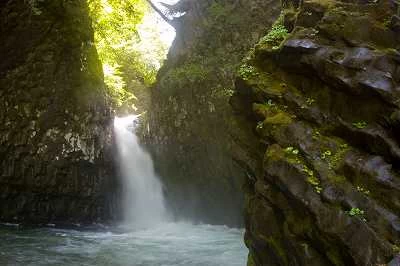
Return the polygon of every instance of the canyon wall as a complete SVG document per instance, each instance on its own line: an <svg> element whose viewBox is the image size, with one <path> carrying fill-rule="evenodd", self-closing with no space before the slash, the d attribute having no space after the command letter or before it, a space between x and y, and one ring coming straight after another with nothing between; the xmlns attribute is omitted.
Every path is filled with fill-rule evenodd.
<svg viewBox="0 0 400 266"><path fill-rule="evenodd" d="M106 96L102 70L93 41L93 35L86 2L78 0L70 1L53 0L31 1L15 0L17 1L1 1L0 6L0 122L0 221L12 222L47 223L59 222L70 222L83 223L110 220L114 215L116 200L112 192L116 182L112 178L113 169L109 150L112 140L111 110Z"/></svg>
<svg viewBox="0 0 400 266"><path fill-rule="evenodd" d="M149 112L149 130L145 137L151 148L157 169L165 184L169 206L178 216L189 217L198 221L234 225L242 225L243 198L242 187L246 174L239 162L232 159L232 153L241 153L241 148L237 146L233 132L237 132L239 127L233 117L232 109L229 105L229 98L233 92L235 72L246 52L264 33L279 14L279 1L253 1L183 1L178 4L180 12L186 12L184 16L174 19L173 24L177 31L177 36L169 53L168 59L158 75L158 82L152 90L152 104Z"/></svg>
<svg viewBox="0 0 400 266"><path fill-rule="evenodd" d="M246 232L245 241L250 251L248 265L377 265L389 263L400 250L400 192L399 162L400 150L400 118L399 113L400 79L400 7L396 1L348 1L316 0L290 1L184 1L178 6L187 14L175 20L178 35L152 92L152 106L149 117L149 127L145 138L152 149L158 170L163 178L169 203L176 212L206 222L240 225L243 191L240 185L244 182L244 212Z"/></svg>
<svg viewBox="0 0 400 266"><path fill-rule="evenodd" d="M400 115L400 20L398 14L400 7L393 1L327 1L309 0L300 4L290 1L283 6L281 15L267 35L260 40L239 70L235 93L231 102L239 121L251 121L247 130L255 135L251 139L243 139L255 143L258 149L247 149L249 153L259 152L259 164L246 181L246 232L245 241L250 251L249 265L385 265L393 259L390 265L397 265L399 260L392 258L400 252Z"/></svg>

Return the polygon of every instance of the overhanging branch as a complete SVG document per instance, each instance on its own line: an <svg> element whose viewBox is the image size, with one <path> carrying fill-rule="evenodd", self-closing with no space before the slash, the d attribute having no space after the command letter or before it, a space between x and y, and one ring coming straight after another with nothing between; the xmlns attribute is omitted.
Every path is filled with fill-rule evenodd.
<svg viewBox="0 0 400 266"><path fill-rule="evenodd" d="M170 25L175 28L173 24L173 20L168 18L162 11L158 8L157 7L151 0L146 0L155 11L161 16L164 21L165 21Z"/></svg>

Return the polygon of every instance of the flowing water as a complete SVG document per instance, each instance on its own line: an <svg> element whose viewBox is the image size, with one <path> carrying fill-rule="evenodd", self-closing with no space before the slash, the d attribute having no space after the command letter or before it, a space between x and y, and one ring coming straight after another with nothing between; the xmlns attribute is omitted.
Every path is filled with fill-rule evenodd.
<svg viewBox="0 0 400 266"><path fill-rule="evenodd" d="M164 205L164 201L161 183L155 173L152 160L150 156L140 145L137 137L134 132L136 123L136 116L129 116L115 119L114 126L115 138L118 151L118 162L124 187L123 195L124 213L124 222L128 227L137 228L150 227L158 224L167 221L167 213Z"/></svg>
<svg viewBox="0 0 400 266"><path fill-rule="evenodd" d="M246 266L247 251L243 244L243 231L238 229L231 229L224 226L194 225L187 223L166 223L147 229L143 229L130 232L83 231L52 229L47 228L37 229L20 229L16 227L0 227L0 265L23 266L103 266L109 265L128 266Z"/></svg>
<svg viewBox="0 0 400 266"><path fill-rule="evenodd" d="M116 140L119 156L119 167L124 186L123 194L125 215L123 223L115 227L99 230L69 230L50 228L27 229L16 226L0 226L0 266L6 265L59 266L104 266L112 265L131 266L246 266L247 251L243 243L243 230L229 228L225 226L199 225L181 222L172 222L164 205L162 186L154 171L151 158L140 146L137 138L134 133L135 117L131 116L123 118L117 118L114 123Z"/></svg>

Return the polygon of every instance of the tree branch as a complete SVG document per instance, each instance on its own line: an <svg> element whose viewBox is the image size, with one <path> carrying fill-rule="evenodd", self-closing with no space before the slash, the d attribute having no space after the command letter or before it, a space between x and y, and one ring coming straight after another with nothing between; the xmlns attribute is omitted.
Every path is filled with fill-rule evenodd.
<svg viewBox="0 0 400 266"><path fill-rule="evenodd" d="M164 20L170 25L175 28L171 19L168 18L160 9L156 7L154 3L150 0L146 0L150 5L162 18Z"/></svg>

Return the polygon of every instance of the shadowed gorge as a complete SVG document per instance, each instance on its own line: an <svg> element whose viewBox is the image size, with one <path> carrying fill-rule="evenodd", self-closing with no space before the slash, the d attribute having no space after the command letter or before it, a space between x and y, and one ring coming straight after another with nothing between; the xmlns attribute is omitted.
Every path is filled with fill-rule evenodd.
<svg viewBox="0 0 400 266"><path fill-rule="evenodd" d="M323 265L352 266L400 265L400 2L396 0L206 0L154 1L144 0L7 0L0 3L0 185L0 265L50 265L241 266L316 266Z"/></svg>

